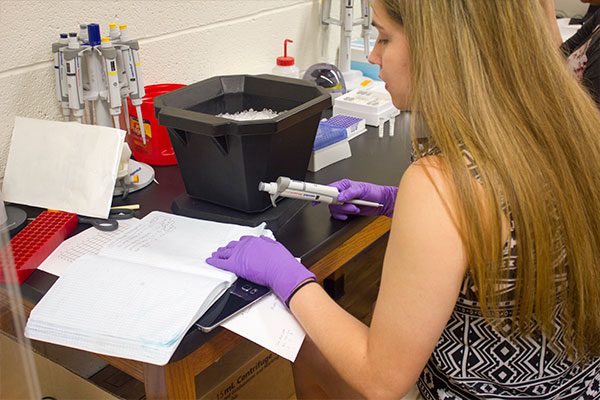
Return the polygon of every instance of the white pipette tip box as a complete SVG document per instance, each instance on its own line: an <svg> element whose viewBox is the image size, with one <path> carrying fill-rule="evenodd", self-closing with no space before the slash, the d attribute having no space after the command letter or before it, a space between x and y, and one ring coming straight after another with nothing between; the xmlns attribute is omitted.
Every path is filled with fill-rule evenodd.
<svg viewBox="0 0 600 400"><path fill-rule="evenodd" d="M315 172L323 168L334 163L342 160L351 157L351 149L347 138L333 144L318 150L312 151L308 167L308 171Z"/></svg>
<svg viewBox="0 0 600 400"><path fill-rule="evenodd" d="M322 120L319 125L309 163L308 171L315 172L338 161L348 158L352 155L348 140L367 130L364 119L345 115L336 115L327 120Z"/></svg>
<svg viewBox="0 0 600 400"><path fill-rule="evenodd" d="M380 84L377 84L372 81L367 86L358 88L334 99L333 115L343 114L363 118L368 126L377 126L399 114L399 110L392 105L391 96L386 91L379 88Z"/></svg>

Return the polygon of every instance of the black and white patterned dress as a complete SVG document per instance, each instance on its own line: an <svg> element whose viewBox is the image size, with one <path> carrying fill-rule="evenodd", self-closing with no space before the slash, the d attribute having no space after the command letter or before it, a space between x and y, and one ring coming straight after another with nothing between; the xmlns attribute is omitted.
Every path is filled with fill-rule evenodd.
<svg viewBox="0 0 600 400"><path fill-rule="evenodd" d="M549 339L541 334L536 337L509 336L512 320L511 316L512 300L499 304L503 318L495 328L482 317L472 278L468 273L462 286L455 308L431 356L418 381L418 387L422 396L428 400L491 399L542 399L547 400L572 399L585 400L600 399L600 358L595 359L585 366L576 365L569 361L566 350L559 345L549 346ZM514 224L511 218L510 237L503 250L503 256L510 270L515 270L517 262ZM504 294L514 289L515 280L510 278L502 282L500 289ZM474 175L478 178L477 170L470 155L465 151L465 157ZM558 316L556 322L558 338L563 334Z"/></svg>

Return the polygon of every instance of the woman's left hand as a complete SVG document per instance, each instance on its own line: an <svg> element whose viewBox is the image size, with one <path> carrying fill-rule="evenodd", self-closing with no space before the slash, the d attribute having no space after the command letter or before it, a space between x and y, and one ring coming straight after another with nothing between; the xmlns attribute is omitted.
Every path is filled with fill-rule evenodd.
<svg viewBox="0 0 600 400"><path fill-rule="evenodd" d="M265 236L244 236L238 241L233 241L224 247L218 248L206 262L218 268L232 272L238 276L258 284L270 287L273 291L286 305L291 295L300 284L308 280L315 280L315 275L294 258L292 254L280 243Z"/></svg>

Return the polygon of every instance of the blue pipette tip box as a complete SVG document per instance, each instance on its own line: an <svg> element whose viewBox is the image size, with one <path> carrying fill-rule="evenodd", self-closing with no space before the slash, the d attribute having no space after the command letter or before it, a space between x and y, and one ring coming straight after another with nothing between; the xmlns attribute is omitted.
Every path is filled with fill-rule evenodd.
<svg viewBox="0 0 600 400"><path fill-rule="evenodd" d="M364 119L356 117L339 114L341 115L336 115L327 120L322 120L319 125L314 144L313 151L319 150L343 140L352 138L366 130Z"/></svg>

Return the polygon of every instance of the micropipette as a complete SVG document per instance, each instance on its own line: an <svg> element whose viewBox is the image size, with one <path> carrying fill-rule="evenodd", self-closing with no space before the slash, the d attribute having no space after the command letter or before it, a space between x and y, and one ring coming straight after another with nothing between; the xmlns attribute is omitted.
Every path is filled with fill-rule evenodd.
<svg viewBox="0 0 600 400"><path fill-rule="evenodd" d="M72 111L77 121L81 123L84 111L83 87L81 72L80 46L77 37L77 33L69 33L68 44L67 48L64 49L64 56L66 63L67 89L68 89L69 107Z"/></svg>
<svg viewBox="0 0 600 400"><path fill-rule="evenodd" d="M140 58L139 57L139 44L137 40L129 40L127 29L127 25L124 24L119 26L121 34L121 40L123 47L124 62L127 66L127 76L129 81L130 91L130 97L133 105L135 106L138 117L138 123L143 144L146 145L146 137L144 125L144 121L142 116L141 109L142 100L145 95L145 91L143 83Z"/></svg>
<svg viewBox="0 0 600 400"><path fill-rule="evenodd" d="M275 201L279 197L284 197L309 201L314 201L329 204L341 204L348 203L361 206L378 207L383 207L383 205L378 203L357 199L342 202L338 201L339 192L337 188L330 186L300 181L293 180L287 177L279 177L276 182L267 183L260 181L258 189L268 193L271 199L272 205L276 207Z"/></svg>
<svg viewBox="0 0 600 400"><path fill-rule="evenodd" d="M127 72L129 66L125 64L123 52L124 49L128 49L128 47L120 44L121 34L120 27L124 25L120 25L118 29L116 23L109 23L109 35L111 39L111 42L116 49L117 53L117 69L119 73L119 78L121 94L121 101L124 113L127 135L131 134L130 128L129 113L127 99L130 90Z"/></svg>
<svg viewBox="0 0 600 400"><path fill-rule="evenodd" d="M109 23L109 37L111 41L115 41L119 39L120 37L120 31L117 27L116 23Z"/></svg>
<svg viewBox="0 0 600 400"><path fill-rule="evenodd" d="M370 54L370 31L371 15L370 17L371 12L370 7L369 0L361 0L362 22L362 35L364 42L364 51L367 56Z"/></svg>
<svg viewBox="0 0 600 400"><path fill-rule="evenodd" d="M80 29L79 35L79 39L83 44L87 43L89 39L88 36L88 31L87 24L81 24L79 25Z"/></svg>
<svg viewBox="0 0 600 400"><path fill-rule="evenodd" d="M114 127L118 129L120 128L119 119L121 112L121 94L118 77L117 64L116 56L117 56L116 50L112 45L109 37L103 37L100 49L101 54L104 61L104 66L108 89L108 98L110 105L109 113L112 115L114 123Z"/></svg>
<svg viewBox="0 0 600 400"><path fill-rule="evenodd" d="M351 64L351 39L353 27L353 12L354 0L346 0L344 1L340 1L340 20L343 21L341 27L341 43L339 57L339 68L342 73L349 71Z"/></svg>
<svg viewBox="0 0 600 400"><path fill-rule="evenodd" d="M54 63L56 87L56 95L57 99L61 104L63 116L66 121L69 121L70 113L65 68L63 50L68 44L68 35L61 32L59 42L58 42L52 44L52 50L54 58Z"/></svg>
<svg viewBox="0 0 600 400"><path fill-rule="evenodd" d="M84 97L88 106L87 108L90 116L90 123L100 125L111 126L113 121L107 116L109 110L103 105L104 101L103 96L106 97L105 81L103 67L103 62L100 51L97 49L101 44L100 26L96 23L89 23L87 27L88 46L84 46L87 50L83 55L82 59L85 63L86 68L86 72L83 77L84 85Z"/></svg>

